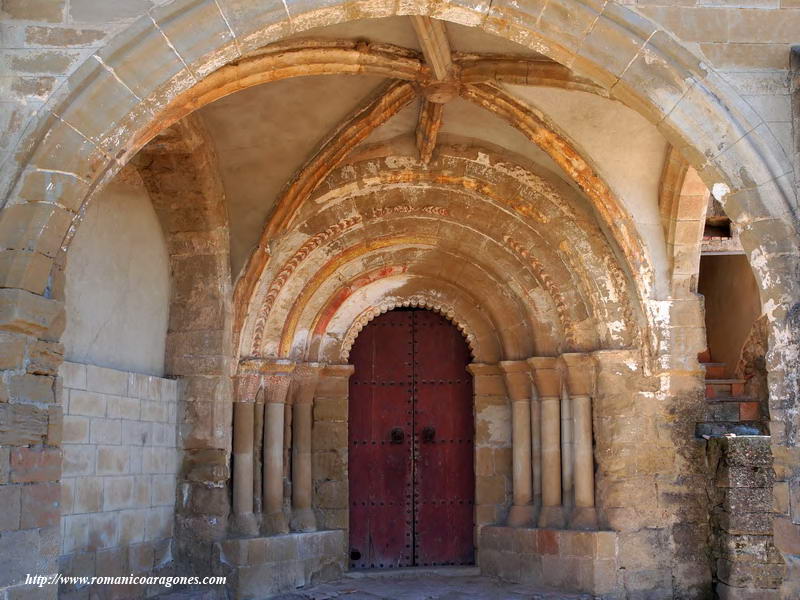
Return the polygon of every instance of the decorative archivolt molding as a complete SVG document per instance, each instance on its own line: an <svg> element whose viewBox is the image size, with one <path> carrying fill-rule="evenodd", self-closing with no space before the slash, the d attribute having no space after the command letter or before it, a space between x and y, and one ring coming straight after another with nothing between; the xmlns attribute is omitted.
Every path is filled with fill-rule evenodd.
<svg viewBox="0 0 800 600"><path fill-rule="evenodd" d="M263 340L266 323L270 313L279 294L297 267L315 250L334 238L346 232L363 223L365 219L360 213L339 221L305 241L297 251L285 262L272 281L263 302L258 309L250 351L254 355L259 353ZM373 207L369 211L366 219L373 220L395 214L416 214L420 213L438 216L449 216L449 211L445 208L431 205L417 206L404 204L385 207Z"/></svg>
<svg viewBox="0 0 800 600"><path fill-rule="evenodd" d="M258 308L258 314L255 322L253 338L251 344L251 354L257 354L262 342L267 318L273 307L278 295L294 271L312 251L318 248L331 239L361 223L364 218L360 215L356 215L344 219L330 226L323 231L316 234L304 242L301 246L283 266L272 281L264 301Z"/></svg>
<svg viewBox="0 0 800 600"><path fill-rule="evenodd" d="M564 335L564 339L570 347L578 346L574 326L568 316L569 309L560 290L539 260L534 257L524 246L506 234L503 238L504 243L516 254L528 262L535 275L549 295L552 301L559 319Z"/></svg>
<svg viewBox="0 0 800 600"><path fill-rule="evenodd" d="M445 317L457 327L464 337L474 360L477 354L476 349L476 336L468 325L457 317L452 307L438 301L419 294L415 294L409 298L403 299L387 299L376 306L371 306L356 317L353 323L348 329L343 339L341 347L340 358L343 362L347 362L353 345L359 333L375 318L394 309L404 307L411 307L431 310Z"/></svg>

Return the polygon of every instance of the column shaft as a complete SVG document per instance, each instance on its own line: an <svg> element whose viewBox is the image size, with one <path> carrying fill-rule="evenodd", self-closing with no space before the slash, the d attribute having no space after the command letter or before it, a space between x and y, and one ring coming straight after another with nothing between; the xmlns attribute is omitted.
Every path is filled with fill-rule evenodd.
<svg viewBox="0 0 800 600"><path fill-rule="evenodd" d="M561 437L560 441L561 445L562 495L562 504L569 505L573 502L573 473L574 469L573 456L572 414L570 400L566 390L563 390L561 398L560 411Z"/></svg>
<svg viewBox="0 0 800 600"><path fill-rule="evenodd" d="M574 428L575 486L575 507L594 507L594 472L592 438L591 398L587 396L574 396L572 401Z"/></svg>
<svg viewBox="0 0 800 600"><path fill-rule="evenodd" d="M541 505L542 487L542 470L541 465L542 457L541 434L541 405L538 398L532 398L530 405L531 427L531 456L532 488L533 500L535 505Z"/></svg>
<svg viewBox="0 0 800 600"><path fill-rule="evenodd" d="M236 390L235 394L236 400L233 405L233 439L232 458L233 470L232 474L233 516L231 527L234 532L242 534L257 534L257 525L254 513L254 403L260 384L260 376L241 372L234 380Z"/></svg>
<svg viewBox="0 0 800 600"><path fill-rule="evenodd" d="M572 477L574 484L574 509L570 517L571 528L592 530L597 528L597 514L594 508L594 469L592 419L592 404L591 395L594 389L595 381L594 361L590 355L579 353L567 353L560 357L566 386L570 400L571 420L572 462L573 466Z"/></svg>
<svg viewBox="0 0 800 600"><path fill-rule="evenodd" d="M263 502L265 514L281 512L283 504L283 444L284 422L284 404L270 402L265 404L265 414L264 419L265 425L263 463Z"/></svg>
<svg viewBox="0 0 800 600"><path fill-rule="evenodd" d="M253 514L253 434L254 402L235 402L234 409L233 463L234 467L233 476L233 506L235 514Z"/></svg>
<svg viewBox="0 0 800 600"><path fill-rule="evenodd" d="M531 445L531 417L530 402L532 391L529 368L525 361L501 361L499 366L503 373L511 404L512 414L512 465L513 505L509 513L508 522L509 526L520 527L532 525L535 519L532 490Z"/></svg>
<svg viewBox="0 0 800 600"><path fill-rule="evenodd" d="M513 497L514 506L524 506L530 504L532 500L531 469L530 403L530 402L528 399L512 402L512 423Z"/></svg>
<svg viewBox="0 0 800 600"><path fill-rule="evenodd" d="M267 373L264 377L265 402L264 407L264 427L263 446L262 505L263 509L262 532L268 535L287 533L289 529L283 505L284 491L284 447L285 405L294 364L287 361L277 361L263 365L262 372Z"/></svg>
<svg viewBox="0 0 800 600"><path fill-rule="evenodd" d="M543 506L551 507L560 506L562 498L561 475L560 417L560 407L561 399L557 397L543 397L541 401L542 431L541 437L542 445L542 500Z"/></svg>

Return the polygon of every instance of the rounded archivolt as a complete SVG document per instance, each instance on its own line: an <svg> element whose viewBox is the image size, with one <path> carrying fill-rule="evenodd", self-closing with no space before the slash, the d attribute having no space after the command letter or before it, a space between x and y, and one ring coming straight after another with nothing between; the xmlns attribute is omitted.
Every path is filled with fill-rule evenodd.
<svg viewBox="0 0 800 600"><path fill-rule="evenodd" d="M476 341L475 335L470 330L469 326L458 318L451 306L446 306L423 296L415 296L405 300L388 300L377 306L372 306L359 315L348 330L342 342L339 360L343 363L349 362L349 354L358 335L373 319L385 313L398 308L418 308L431 310L445 317L457 327L462 334L469 348L473 360L477 360L478 354L475 347Z"/></svg>
<svg viewBox="0 0 800 600"><path fill-rule="evenodd" d="M470 305L483 307L481 319L499 340L498 359L631 346L641 338L638 332L645 329L636 284L600 225L592 205L565 182L520 158L466 142L438 148L436 158L428 166L402 151L404 142L365 148L329 175L299 209L293 228L273 240L271 257L256 288L242 336L242 354L331 360L330 340L337 339L340 356L347 355L353 324L383 307L396 306L420 293L420 280L439 295L423 297L429 306L454 306L455 295L471 298L446 314L458 315ZM351 321L342 326L345 313Z"/></svg>

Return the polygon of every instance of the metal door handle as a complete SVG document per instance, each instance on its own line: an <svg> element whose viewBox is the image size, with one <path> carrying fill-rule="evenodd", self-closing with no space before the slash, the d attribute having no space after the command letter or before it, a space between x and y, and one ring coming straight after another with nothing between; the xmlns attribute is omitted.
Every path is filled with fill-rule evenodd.
<svg viewBox="0 0 800 600"><path fill-rule="evenodd" d="M391 430L390 434L391 444L400 444L404 442L405 434L402 428L396 427Z"/></svg>
<svg viewBox="0 0 800 600"><path fill-rule="evenodd" d="M422 441L428 443L434 442L436 432L434 427L428 426L422 429Z"/></svg>

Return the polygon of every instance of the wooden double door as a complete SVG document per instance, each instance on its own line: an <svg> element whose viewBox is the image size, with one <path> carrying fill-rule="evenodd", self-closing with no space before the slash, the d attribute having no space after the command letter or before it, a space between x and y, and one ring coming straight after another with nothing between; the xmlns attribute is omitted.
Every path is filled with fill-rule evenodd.
<svg viewBox="0 0 800 600"><path fill-rule="evenodd" d="M471 376L466 370L471 354L460 331L444 317L428 310L400 309L376 317L359 335L350 354L356 370L351 378L349 408L349 487L350 567L355 569L474 564L474 424Z"/></svg>

